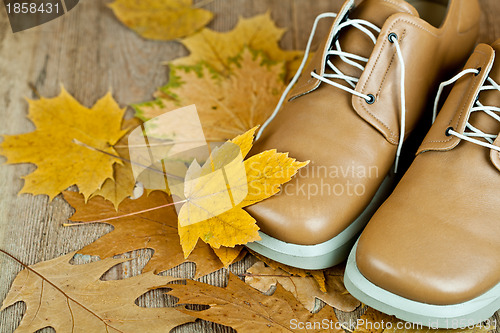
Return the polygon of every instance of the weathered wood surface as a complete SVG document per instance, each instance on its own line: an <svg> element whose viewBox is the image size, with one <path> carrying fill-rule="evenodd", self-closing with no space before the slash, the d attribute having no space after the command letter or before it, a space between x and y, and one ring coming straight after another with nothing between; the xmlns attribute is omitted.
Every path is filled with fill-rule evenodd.
<svg viewBox="0 0 500 333"><path fill-rule="evenodd" d="M161 63L184 55L188 52L179 44L144 40L120 24L105 5L109 1L87 0L80 3L77 8L60 18L45 25L12 35L4 9L0 9L0 134L16 134L33 130L33 125L26 119L27 105L25 98L37 98L31 85L43 96L56 96L62 85L85 105L90 106L110 89L121 106L150 99L156 87L166 83L168 70ZM50 203L46 196L16 195L22 186L21 177L35 168L28 165L0 166L0 247L26 263L31 264L50 259L81 248L111 230L111 227L94 225L66 228L61 225L72 214L72 209L59 197ZM218 15L209 27L222 31L232 29L240 16L248 17L269 10L279 26L290 28L283 38L283 48L304 48L312 22L317 14L326 11L337 11L343 1L339 0L213 0L204 6ZM500 0L481 0L483 16L480 42L491 42L500 37ZM4 256L0 256L0 301L4 298L14 278L22 267ZM128 254L140 258L109 272L107 278L121 278L136 275L152 253L146 250ZM25 306L19 303L0 313L0 333L11 332L19 325ZM203 322L198 322L173 330L177 332L231 332L231 329ZM186 264L172 270L177 276L190 277L193 273L193 265ZM170 299L159 300L148 295L139 300L142 305L158 305L171 303ZM224 274L216 273L205 278L204 281L220 285L224 284ZM234 267L235 272L241 273L255 261L252 257L248 258ZM358 318L359 311L349 314L338 313L339 319L345 320ZM53 331L44 328L43 332ZM498 312L495 317L500 320Z"/></svg>

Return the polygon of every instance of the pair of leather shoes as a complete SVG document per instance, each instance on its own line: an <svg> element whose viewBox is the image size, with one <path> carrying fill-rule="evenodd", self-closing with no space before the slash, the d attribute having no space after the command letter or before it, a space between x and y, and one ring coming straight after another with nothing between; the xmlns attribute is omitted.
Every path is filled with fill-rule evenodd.
<svg viewBox="0 0 500 333"><path fill-rule="evenodd" d="M274 148L288 152L298 160L312 160L277 196L247 208L259 223L262 240L247 245L252 250L285 264L306 269L323 269L340 263L349 256L345 278L346 288L364 303L386 313L431 327L458 328L478 323L492 316L500 307L500 77L500 41L491 45L479 44L462 71L458 72L473 50L479 32L480 8L477 0L366 0L356 7L348 0L338 14L324 13L316 19L335 18L330 32L308 65L301 66L271 118L260 129L253 152ZM454 86L431 128L443 88L453 82ZM417 156L401 180L401 176L419 144ZM440 86L439 82L452 77L456 76ZM312 36L306 51L306 60L311 44Z"/></svg>

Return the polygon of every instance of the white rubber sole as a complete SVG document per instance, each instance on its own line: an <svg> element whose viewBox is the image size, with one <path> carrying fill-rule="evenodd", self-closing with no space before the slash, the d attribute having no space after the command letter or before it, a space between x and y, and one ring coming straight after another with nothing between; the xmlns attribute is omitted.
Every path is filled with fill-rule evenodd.
<svg viewBox="0 0 500 333"><path fill-rule="evenodd" d="M463 303L450 305L434 305L418 302L399 296L377 286L364 277L358 269L356 262L356 244L352 250L348 260L344 278L344 283L346 288L352 295L363 303L375 309L387 314L396 316L397 318L423 326L434 328L456 329L460 328L471 327L488 320L494 313L500 309L500 283L487 292L469 301Z"/></svg>
<svg viewBox="0 0 500 333"><path fill-rule="evenodd" d="M262 240L246 244L248 248L262 255L271 259L287 265L303 269L316 270L328 268L336 265L346 260L361 231L366 225L374 213L390 194L393 188L394 180L392 173L386 177L377 191L374 197L362 214L350 225L338 235L331 239L322 243L313 245L302 245L287 243L259 231Z"/></svg>

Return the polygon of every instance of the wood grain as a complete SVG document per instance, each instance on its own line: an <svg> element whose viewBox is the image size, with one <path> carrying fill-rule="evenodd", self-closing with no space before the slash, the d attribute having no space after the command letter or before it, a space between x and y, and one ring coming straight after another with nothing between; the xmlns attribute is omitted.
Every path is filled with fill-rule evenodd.
<svg viewBox="0 0 500 333"><path fill-rule="evenodd" d="M188 54L179 43L150 41L144 40L118 22L105 4L110 1L92 0L81 1L77 8L60 18L39 27L13 34L10 29L5 11L0 9L0 134L14 134L32 131L33 125L26 119L27 105L25 98L36 98L38 94L49 97L58 94L61 84L86 106L90 106L110 89L121 106L150 99L156 87L167 82L167 70L162 62ZM45 196L17 195L23 184L21 177L33 170L34 166L26 165L0 166L0 247L28 264L50 259L81 248L111 230L111 227L92 225L66 228L61 225L72 214L72 209L59 196L50 203ZM316 15L325 11L338 11L342 0L213 0L204 7L216 13L216 18L209 26L222 32L233 28L239 16L249 17L269 10L279 26L289 28L282 41L282 46L288 49L305 47L311 25ZM500 37L500 0L480 0L483 10L480 41L489 43ZM150 249L123 255L139 258L107 273L106 279L122 278L136 275L151 255ZM4 298L14 278L22 267L0 255L0 300ZM13 332L21 320L25 305L19 303L0 313L0 333ZM200 321L174 329L175 333L194 332L230 332L234 330L218 325ZM160 290L142 296L138 303L144 306L160 306L173 303L172 299L162 296ZM194 264L184 264L168 272L180 277L193 277ZM224 272L217 272L204 278L203 281L223 286L225 282ZM256 261L249 255L245 260L231 267L234 272L242 273ZM345 321L358 318L362 309L350 314L337 312L339 319ZM74 262L83 263L95 259L87 257L77 257ZM39 332L49 332L54 330L48 328ZM328 27L322 26L319 34ZM500 316L498 312L496 317L500 322Z"/></svg>

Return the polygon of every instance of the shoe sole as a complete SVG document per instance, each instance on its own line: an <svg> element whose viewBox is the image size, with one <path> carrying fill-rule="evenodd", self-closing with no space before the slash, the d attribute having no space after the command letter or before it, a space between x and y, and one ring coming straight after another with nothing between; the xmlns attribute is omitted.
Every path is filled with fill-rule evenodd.
<svg viewBox="0 0 500 333"><path fill-rule="evenodd" d="M322 243L313 245L302 245L285 242L268 235L260 231L259 233L262 240L246 244L249 249L275 261L291 266L303 269L312 270L316 270L328 268L336 265L346 260L361 231L366 225L380 205L381 205L392 191L394 183L394 176L392 173L385 178L372 200L364 211L355 221L339 234L331 239Z"/></svg>
<svg viewBox="0 0 500 333"><path fill-rule="evenodd" d="M358 268L355 260L357 243L352 250L349 256L344 278L344 284L349 293L363 303L375 309L387 314L396 316L397 318L423 326L434 328L456 329L460 328L471 327L488 320L500 307L500 283L487 292L469 301L463 303L451 305L433 305L410 300L390 292L377 286L364 277Z"/></svg>

